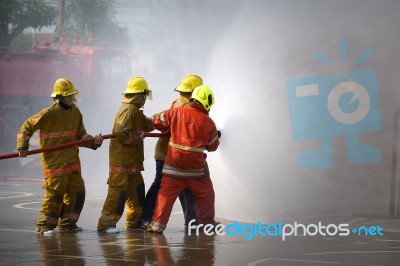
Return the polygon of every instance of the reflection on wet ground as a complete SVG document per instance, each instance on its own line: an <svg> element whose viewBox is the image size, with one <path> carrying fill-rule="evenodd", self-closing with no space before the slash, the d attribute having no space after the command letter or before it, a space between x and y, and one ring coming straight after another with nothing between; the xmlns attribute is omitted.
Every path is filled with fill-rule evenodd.
<svg viewBox="0 0 400 266"><path fill-rule="evenodd" d="M349 224L356 225L380 224L384 229L384 235L361 237L352 234L346 237L332 236L304 236L290 237L284 242L279 237L257 236L248 242L244 235L238 236L219 235L209 236L204 234L190 235L184 231L180 204L177 202L166 231L163 235L154 234L140 230L126 232L122 227L121 233L112 235L98 234L95 229L104 197L88 195L79 224L84 230L78 233L54 233L50 235L38 235L34 230L42 195L40 179L33 177L11 177L0 174L0 265L162 265L296 265L400 265L400 220L375 220L363 218L349 218ZM335 223L331 216L324 220ZM226 225L229 221L220 220ZM124 225L120 220L119 227ZM88 187L94 185L89 183Z"/></svg>
<svg viewBox="0 0 400 266"><path fill-rule="evenodd" d="M199 261L203 265L214 265L214 252L213 237L206 237L202 236L198 237L185 235L181 241L167 241L167 237L163 235L150 234L142 231L132 232L127 232L120 234L111 235L101 234L86 231L78 234L61 233L57 233L50 236L36 235L40 253L40 261L45 265L58 265L62 264L67 265L127 265L193 265L193 260Z"/></svg>
<svg viewBox="0 0 400 266"><path fill-rule="evenodd" d="M2 240L1 249L1 259L0 261L2 265L19 265L23 264L30 265L193 265L193 261L201 262L201 265L214 265L215 255L213 237L199 236L201 237L183 235L183 239L179 240L167 239L168 236L152 234L143 231L133 232L128 232L112 235L100 234L86 230L79 233L55 233L51 235L39 235L32 232L20 230L13 230L1 229ZM5 238L11 241L4 242Z"/></svg>

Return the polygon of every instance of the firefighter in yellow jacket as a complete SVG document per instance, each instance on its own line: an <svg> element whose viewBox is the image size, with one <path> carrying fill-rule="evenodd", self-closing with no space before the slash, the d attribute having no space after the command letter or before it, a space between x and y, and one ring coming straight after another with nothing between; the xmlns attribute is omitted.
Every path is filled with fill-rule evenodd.
<svg viewBox="0 0 400 266"><path fill-rule="evenodd" d="M153 130L152 120L146 117L143 113L141 109L144 105L147 97L151 100L151 92L148 88L147 82L141 77L133 77L129 81L123 95L122 104L116 115L113 126L113 132L116 134L116 138L110 141L109 154L109 162L108 193L104 203L101 215L98 222L97 231L108 233L119 233L116 225L122 216L126 204L127 208L126 221L125 225L126 229L133 229L138 227L141 216L145 194L145 190L144 181L142 176L144 156L143 136L139 136L135 133L139 131L147 132Z"/></svg>
<svg viewBox="0 0 400 266"><path fill-rule="evenodd" d="M82 229L76 225L83 207L85 199L85 188L84 181L81 175L80 159L78 153L78 147L74 146L65 149L45 152L41 153L42 165L45 179L42 186L46 190L43 199L39 218L36 225L36 232L41 233L48 233L52 232L56 229L63 231L81 231ZM29 118L23 123L17 136L17 147L20 157L26 157L29 149L29 141L36 130L40 131L39 135L40 139L40 147L44 148L73 141L93 137L87 134L83 123L83 119L79 109L75 105L75 97L78 92L73 84L69 79L61 78L56 80L54 86L54 90L51 96L54 100L54 104L51 106L42 110ZM101 135L96 135L94 141L81 145L88 148L96 149L101 146L103 140Z"/></svg>

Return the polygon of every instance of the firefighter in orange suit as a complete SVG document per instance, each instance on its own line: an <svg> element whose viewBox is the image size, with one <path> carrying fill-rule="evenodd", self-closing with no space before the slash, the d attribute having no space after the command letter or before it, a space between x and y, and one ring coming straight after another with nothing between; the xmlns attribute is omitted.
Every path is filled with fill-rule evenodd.
<svg viewBox="0 0 400 266"><path fill-rule="evenodd" d="M151 100L152 96L146 81L141 77L133 77L129 81L123 95L122 104L116 115L113 126L113 131L116 135L116 138L110 141L109 152L109 162L108 193L104 203L101 215L98 222L97 232L116 233L120 232L116 227L117 223L122 216L126 203L127 209L125 229L133 229L138 227L142 212L143 204L145 196L145 190L144 181L141 172L143 169L144 154L143 137L136 134L139 131L148 132L154 129L151 119L147 118L143 113L141 109L144 105L147 97Z"/></svg>
<svg viewBox="0 0 400 266"><path fill-rule="evenodd" d="M141 228L147 229L150 224L156 203L157 194L161 184L162 174L162 170L164 163L164 161L167 151L169 140L168 138L159 138L156 144L154 157L156 162L156 174L153 182L146 195L143 211ZM189 100L195 88L203 84L202 78L195 74L187 74L182 80L179 86L175 90L179 92L180 96L175 100L172 103L169 108L184 107L189 105ZM186 187L179 195L179 199L182 206L183 213L186 227L191 220L195 220L195 224L197 221L197 208L194 196L191 190Z"/></svg>
<svg viewBox="0 0 400 266"><path fill-rule="evenodd" d="M214 122L208 115L211 107L214 103L214 98L212 90L207 85L202 85L195 88L190 99L190 103L188 107L181 107L170 109L154 116L154 125L156 129L163 130L169 129L171 135L162 173L163 175L154 213L149 230L158 233L162 233L166 227L168 221L175 201L178 196L184 188L188 187L193 193L196 199L198 211L198 219L200 224L216 224L214 219L215 213L214 203L215 199L213 187L206 161L206 155L204 151L214 152L219 146L219 135Z"/></svg>
<svg viewBox="0 0 400 266"><path fill-rule="evenodd" d="M85 199L85 188L84 181L81 175L81 170L80 161L78 153L78 147L74 146L65 149L45 152L41 153L42 165L44 176L43 188L46 190L43 199L39 218L36 225L36 232L41 233L53 233L55 229L63 231L81 231L82 229L76 225L83 207ZM69 142L92 137L92 136L86 133L81 112L75 104L76 98L78 92L72 82L65 78L58 78L54 85L54 90L51 96L54 100L54 104L51 106L42 110L29 118L23 123L17 136L17 147L20 157L26 157L29 149L29 140L36 130L40 130L40 147L44 148ZM88 148L96 149L101 146L103 140L101 135L96 135L94 141L81 145Z"/></svg>

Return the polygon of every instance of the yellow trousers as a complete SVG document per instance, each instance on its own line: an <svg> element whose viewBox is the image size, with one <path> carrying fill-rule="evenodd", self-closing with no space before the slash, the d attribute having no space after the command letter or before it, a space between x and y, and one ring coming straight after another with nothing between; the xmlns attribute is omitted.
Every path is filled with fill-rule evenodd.
<svg viewBox="0 0 400 266"><path fill-rule="evenodd" d="M75 227L85 202L85 186L83 178L79 172L74 172L69 175L46 177L42 186L45 190L45 193L42 202L39 218L37 222L37 227L42 227L53 228L57 226L62 229L69 229Z"/></svg>
<svg viewBox="0 0 400 266"><path fill-rule="evenodd" d="M135 228L139 226L139 223L142 213L145 195L145 187L142 174L139 172L133 174L121 173L110 173L107 183L108 185L108 193L104 203L101 216L99 219L97 229L100 233L111 227L116 227L117 222L119 221L123 214L125 206L127 207L126 220L125 226L127 229L131 228Z"/></svg>

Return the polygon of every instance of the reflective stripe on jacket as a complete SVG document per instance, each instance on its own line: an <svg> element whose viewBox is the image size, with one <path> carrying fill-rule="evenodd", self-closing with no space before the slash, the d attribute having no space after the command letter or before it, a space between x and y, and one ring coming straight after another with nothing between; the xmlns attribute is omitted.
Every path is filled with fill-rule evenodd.
<svg viewBox="0 0 400 266"><path fill-rule="evenodd" d="M144 170L144 166L143 163L140 163L133 167L129 167L115 166L110 165L109 170L110 173L125 173L130 174L137 173Z"/></svg>
<svg viewBox="0 0 400 266"><path fill-rule="evenodd" d="M72 174L73 171L77 171L80 172L80 166L77 164L72 164L74 165L70 165L68 168L52 169L48 169L44 170L44 177L49 177L59 175L68 175Z"/></svg>
<svg viewBox="0 0 400 266"><path fill-rule="evenodd" d="M167 153L164 164L163 174L167 176L186 178L195 178L203 176L207 173L206 156L202 151L215 151L219 145L219 141L215 124L206 111L199 103L194 103L186 107L181 107L170 109L164 112L154 120L154 124L157 129L162 130L169 128L171 135Z"/></svg>
<svg viewBox="0 0 400 266"><path fill-rule="evenodd" d="M78 107L74 106L67 109L55 102L53 105L42 110L29 118L23 123L17 136L17 150L29 149L29 140L36 130L39 130L40 143L40 147L44 148L89 137L92 137L87 134L83 123L83 119ZM46 177L68 174L74 171L80 171L80 162L78 154L78 146L61 149L59 150L44 152L41 154L43 171ZM93 143L88 143L81 145L86 147L93 148Z"/></svg>

